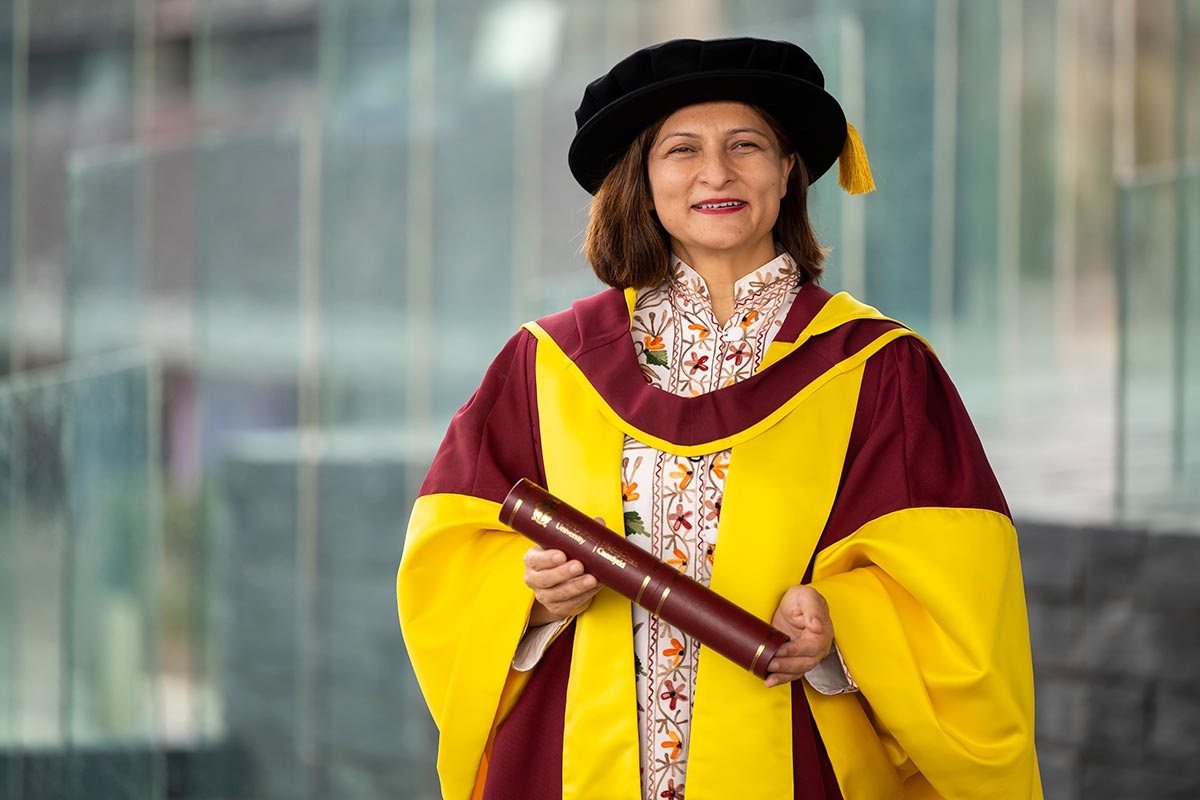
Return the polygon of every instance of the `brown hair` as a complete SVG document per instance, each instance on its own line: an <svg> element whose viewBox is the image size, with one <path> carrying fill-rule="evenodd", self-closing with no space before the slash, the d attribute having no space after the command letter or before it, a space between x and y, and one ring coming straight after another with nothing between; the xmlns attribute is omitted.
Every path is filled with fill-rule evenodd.
<svg viewBox="0 0 1200 800"><path fill-rule="evenodd" d="M646 128L631 144L607 175L593 198L583 246L584 253L600 281L616 288L643 288L657 285L668 279L670 266L670 238L655 214L647 168L649 152L666 118L664 117ZM825 252L819 245L808 219L806 202L808 186L807 172L802 160L796 154L785 131L771 115L756 106L750 105L766 122L776 138L782 155L795 155L795 163L788 177L786 194L781 200L779 214L773 229L774 238L795 260L804 279L815 281L822 275Z"/></svg>

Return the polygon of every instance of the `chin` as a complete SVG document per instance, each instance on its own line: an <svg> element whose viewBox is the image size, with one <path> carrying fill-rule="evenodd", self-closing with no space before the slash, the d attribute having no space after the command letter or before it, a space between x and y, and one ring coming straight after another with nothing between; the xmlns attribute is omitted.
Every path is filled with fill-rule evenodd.
<svg viewBox="0 0 1200 800"><path fill-rule="evenodd" d="M748 254L753 252L762 245L761 240L741 237L701 237L687 243L687 248L691 251L702 251L712 253L732 253L743 252ZM773 253L773 240L768 237L768 241L772 242L771 249Z"/></svg>

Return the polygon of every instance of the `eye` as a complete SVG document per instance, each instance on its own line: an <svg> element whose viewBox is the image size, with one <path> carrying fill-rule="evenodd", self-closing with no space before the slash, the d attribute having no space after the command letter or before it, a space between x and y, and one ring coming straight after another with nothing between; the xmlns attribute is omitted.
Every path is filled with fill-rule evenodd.
<svg viewBox="0 0 1200 800"><path fill-rule="evenodd" d="M761 149L761 145L753 141L740 141L733 144L733 149L747 151Z"/></svg>
<svg viewBox="0 0 1200 800"><path fill-rule="evenodd" d="M679 153L686 154L695 152L695 148L690 145L684 144L673 146L668 152L668 155Z"/></svg>

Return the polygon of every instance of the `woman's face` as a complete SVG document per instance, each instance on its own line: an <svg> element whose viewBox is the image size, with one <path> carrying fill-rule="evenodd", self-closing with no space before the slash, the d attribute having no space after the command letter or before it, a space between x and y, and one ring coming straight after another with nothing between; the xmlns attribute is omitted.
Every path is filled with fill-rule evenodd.
<svg viewBox="0 0 1200 800"><path fill-rule="evenodd" d="M776 257L772 234L794 159L783 155L767 122L749 106L735 102L711 102L684 107L665 120L649 151L647 167L653 202L660 222L669 234L674 252L692 267L709 258L733 259L754 268Z"/></svg>

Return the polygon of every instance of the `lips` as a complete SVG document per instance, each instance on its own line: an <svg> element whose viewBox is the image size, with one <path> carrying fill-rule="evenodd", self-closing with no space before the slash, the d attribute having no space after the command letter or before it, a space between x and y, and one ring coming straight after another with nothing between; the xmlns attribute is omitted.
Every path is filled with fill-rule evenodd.
<svg viewBox="0 0 1200 800"><path fill-rule="evenodd" d="M692 208L702 213L710 214L717 213L730 213L735 212L747 207L748 203L742 200L734 198L714 198L693 205Z"/></svg>

